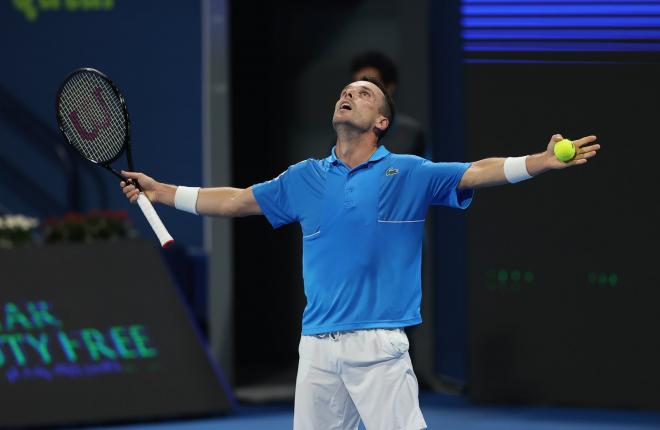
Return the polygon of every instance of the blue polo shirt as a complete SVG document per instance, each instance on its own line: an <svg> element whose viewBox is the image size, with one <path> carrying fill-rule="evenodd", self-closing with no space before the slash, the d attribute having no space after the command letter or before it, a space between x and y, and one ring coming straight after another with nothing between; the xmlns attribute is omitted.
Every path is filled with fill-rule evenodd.
<svg viewBox="0 0 660 430"><path fill-rule="evenodd" d="M470 163L434 163L416 156L392 154L381 145L367 162L351 169L336 157L334 149L329 157L319 160L309 159L293 165L275 179L253 186L253 193L263 213L274 228L297 221L302 229L304 286L307 300L302 323L302 335L359 329L404 327L421 323L420 309L421 295L421 258L424 221L429 205L441 205L464 209L471 203L473 190L458 191L457 186Z"/></svg>

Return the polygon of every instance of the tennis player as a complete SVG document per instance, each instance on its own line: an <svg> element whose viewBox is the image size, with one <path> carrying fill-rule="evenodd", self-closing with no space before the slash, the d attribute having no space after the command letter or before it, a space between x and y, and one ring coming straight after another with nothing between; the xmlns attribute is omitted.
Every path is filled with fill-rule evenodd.
<svg viewBox="0 0 660 430"><path fill-rule="evenodd" d="M307 303L303 316L295 399L294 430L357 429L361 418L367 429L383 430L394 429L418 430L427 428L418 401L418 385L408 352L408 341L402 327L420 324L421 279L421 255L424 219L429 205L441 205L462 209L469 207L475 189L517 182L531 178L549 170L585 164L600 148L594 135L574 141L577 151L574 159L566 164L554 157L553 146L563 137L554 134L544 152L522 157L490 158L470 163L434 163L414 155L395 155L379 144L395 117L395 106L380 82L366 78L343 87L334 110L333 125L337 135L336 145L328 157L320 160L308 159L290 167L275 179L246 188L196 188L163 184L141 173L124 172L125 176L139 181L150 200L196 214L237 217L264 214L274 228L297 221L302 228L304 285ZM121 182L126 198L135 203L139 191L132 185Z"/></svg>

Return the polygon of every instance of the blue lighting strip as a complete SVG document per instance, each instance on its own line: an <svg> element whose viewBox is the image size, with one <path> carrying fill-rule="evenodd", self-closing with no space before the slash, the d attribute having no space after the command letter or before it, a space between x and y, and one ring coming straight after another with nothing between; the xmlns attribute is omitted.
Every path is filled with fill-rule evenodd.
<svg viewBox="0 0 660 430"><path fill-rule="evenodd" d="M628 1L622 0L547 0L536 0L538 1L530 0L463 0L462 3L466 5L487 4L562 4L570 3L575 4L652 4L659 4L658 0L632 0Z"/></svg>
<svg viewBox="0 0 660 430"><path fill-rule="evenodd" d="M596 43L574 42L512 42L504 44L501 42L468 42L464 44L464 51L481 52L660 52L660 43L636 43L632 44L618 43Z"/></svg>
<svg viewBox="0 0 660 430"><path fill-rule="evenodd" d="M532 4L494 4L464 5L462 9L463 15L473 16L516 15L613 15L617 16L624 15L632 15L636 16L655 15L660 14L660 4L622 4L602 4L578 4L574 1L567 1L566 4L540 4L536 3Z"/></svg>
<svg viewBox="0 0 660 430"><path fill-rule="evenodd" d="M465 52L660 52L660 0L462 0L462 34Z"/></svg>
<svg viewBox="0 0 660 430"><path fill-rule="evenodd" d="M463 37L466 41L471 40L579 40L660 40L660 29L593 29L588 30L578 29L517 29L513 30L509 29L478 29L474 30L464 30Z"/></svg>
<svg viewBox="0 0 660 430"><path fill-rule="evenodd" d="M506 59L466 59L464 63L471 64L586 64L590 65L597 64L620 64L620 62L614 61L583 61L549 60L526 60L518 59L520 60L512 59L508 60Z"/></svg>
<svg viewBox="0 0 660 430"><path fill-rule="evenodd" d="M660 16L624 16L614 17L592 16L528 16L523 18L517 17L491 16L493 17L464 17L462 20L463 27L467 29L482 28L584 28L660 28Z"/></svg>

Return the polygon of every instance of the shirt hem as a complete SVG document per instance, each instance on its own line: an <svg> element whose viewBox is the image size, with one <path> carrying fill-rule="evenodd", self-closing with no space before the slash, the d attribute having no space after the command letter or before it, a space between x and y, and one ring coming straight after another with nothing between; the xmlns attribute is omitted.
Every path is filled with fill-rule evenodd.
<svg viewBox="0 0 660 430"><path fill-rule="evenodd" d="M391 320L379 321L363 322L347 323L313 327L303 327L301 335L315 335L333 332L358 330L363 329L386 328L397 328L421 324L422 320L420 316L408 319L400 320Z"/></svg>

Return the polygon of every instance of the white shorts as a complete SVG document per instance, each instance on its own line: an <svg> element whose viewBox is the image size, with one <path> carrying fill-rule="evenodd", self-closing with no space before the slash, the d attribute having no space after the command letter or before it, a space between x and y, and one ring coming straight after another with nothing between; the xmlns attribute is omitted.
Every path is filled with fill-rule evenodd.
<svg viewBox="0 0 660 430"><path fill-rule="evenodd" d="M299 352L300 357L296 384L294 418L294 430L356 430L361 418L367 430L418 430L427 428L419 406L418 395L418 384L408 352L409 342L403 329L369 329L301 337Z"/></svg>

